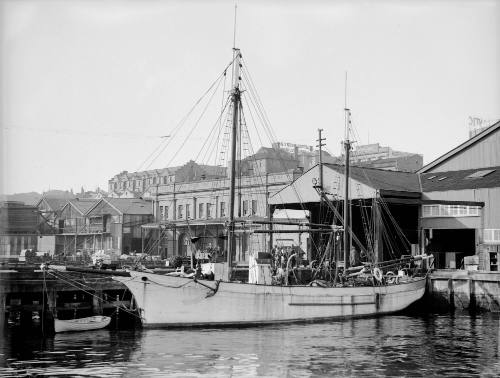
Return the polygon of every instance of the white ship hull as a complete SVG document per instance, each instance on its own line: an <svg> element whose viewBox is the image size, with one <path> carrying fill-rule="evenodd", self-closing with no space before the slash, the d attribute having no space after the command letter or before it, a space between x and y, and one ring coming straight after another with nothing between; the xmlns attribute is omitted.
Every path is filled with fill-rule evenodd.
<svg viewBox="0 0 500 378"><path fill-rule="evenodd" d="M207 281L137 272L130 272L131 277L112 277L118 281L124 283L132 293L138 306L144 327L257 324L321 320L322 319L370 316L400 311L421 298L424 294L426 281L425 277L414 278L400 284L383 286L331 288L300 286L276 286L226 282Z"/></svg>

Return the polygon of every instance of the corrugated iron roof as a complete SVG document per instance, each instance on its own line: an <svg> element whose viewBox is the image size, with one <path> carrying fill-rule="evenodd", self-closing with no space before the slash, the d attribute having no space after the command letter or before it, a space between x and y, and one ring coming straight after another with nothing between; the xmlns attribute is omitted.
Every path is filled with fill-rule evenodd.
<svg viewBox="0 0 500 378"><path fill-rule="evenodd" d="M416 173L397 171L391 171L380 169L363 167L351 166L350 169L350 177L363 183L375 189L406 192L421 192L418 175ZM324 164L342 174L344 174L345 168L343 165L329 164Z"/></svg>
<svg viewBox="0 0 500 378"><path fill-rule="evenodd" d="M81 198L82 199L78 198L67 201L74 207L82 214L84 214L99 201L99 199Z"/></svg>
<svg viewBox="0 0 500 378"><path fill-rule="evenodd" d="M151 202L135 198L103 198L103 200L107 202L114 207L123 214L138 215L152 215L152 209Z"/></svg>
<svg viewBox="0 0 500 378"><path fill-rule="evenodd" d="M58 211L60 210L68 203L68 199L58 198L44 197L40 200L46 202L52 211Z"/></svg>
<svg viewBox="0 0 500 378"><path fill-rule="evenodd" d="M424 192L439 191L455 190L474 189L485 188L500 187L500 166L495 167L487 167L456 171L438 172L421 174L421 179L422 189ZM485 171L492 171L486 174Z"/></svg>

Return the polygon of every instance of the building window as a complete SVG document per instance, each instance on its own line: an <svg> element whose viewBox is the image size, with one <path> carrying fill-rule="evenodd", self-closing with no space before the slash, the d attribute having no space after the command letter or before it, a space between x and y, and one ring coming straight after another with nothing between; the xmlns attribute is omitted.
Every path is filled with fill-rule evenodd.
<svg viewBox="0 0 500 378"><path fill-rule="evenodd" d="M213 218L213 211L212 207L213 208L211 203L208 203L206 204L207 208L207 218Z"/></svg>
<svg viewBox="0 0 500 378"><path fill-rule="evenodd" d="M164 214L165 216L164 211L164 206L160 206L159 209L160 207L160 220L163 220L164 218Z"/></svg>
<svg viewBox="0 0 500 378"><path fill-rule="evenodd" d="M479 216L479 211L480 207L478 206L468 206L468 215L471 216Z"/></svg>
<svg viewBox="0 0 500 378"><path fill-rule="evenodd" d="M184 217L184 213L183 215L184 209L184 205L178 205L178 211L177 218L179 219L183 219Z"/></svg>
<svg viewBox="0 0 500 378"><path fill-rule="evenodd" d="M500 229L484 229L484 235L483 233L484 239L484 243L499 244L500 244Z"/></svg>
<svg viewBox="0 0 500 378"><path fill-rule="evenodd" d="M422 218L439 217L464 217L479 216L480 206L452 205L445 205L438 204L434 205L423 205L422 210Z"/></svg>
<svg viewBox="0 0 500 378"><path fill-rule="evenodd" d="M224 202L220 202L220 217L225 217L226 215L226 203Z"/></svg>
<svg viewBox="0 0 500 378"><path fill-rule="evenodd" d="M252 207L251 205L251 215L253 215L257 214L257 200L252 200L251 203Z"/></svg>
<svg viewBox="0 0 500 378"><path fill-rule="evenodd" d="M204 218L204 204L202 203L200 203L198 209L198 218Z"/></svg>
<svg viewBox="0 0 500 378"><path fill-rule="evenodd" d="M190 208L190 204L186 204L185 207L186 205L186 219L191 219Z"/></svg>
<svg viewBox="0 0 500 378"><path fill-rule="evenodd" d="M244 200L243 203L243 215L245 216L249 215L248 210L249 212L248 202L250 201Z"/></svg>
<svg viewBox="0 0 500 378"><path fill-rule="evenodd" d="M167 220L169 216L169 208L170 207L166 206L164 208L164 219Z"/></svg>
<svg viewBox="0 0 500 378"><path fill-rule="evenodd" d="M450 207L449 205L440 205L439 208L439 216L444 217L449 217L451 216Z"/></svg>

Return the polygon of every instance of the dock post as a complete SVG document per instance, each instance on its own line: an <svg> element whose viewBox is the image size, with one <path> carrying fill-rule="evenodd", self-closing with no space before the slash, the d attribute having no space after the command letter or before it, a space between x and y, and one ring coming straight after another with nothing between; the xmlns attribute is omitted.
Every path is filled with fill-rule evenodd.
<svg viewBox="0 0 500 378"><path fill-rule="evenodd" d="M57 309L57 294L55 289L53 289L47 292L47 304L48 310L51 314L56 315Z"/></svg>
<svg viewBox="0 0 500 378"><path fill-rule="evenodd" d="M93 313L96 315L102 315L103 313L102 291L103 290L96 290L93 297L92 296L92 301Z"/></svg>
<svg viewBox="0 0 500 378"><path fill-rule="evenodd" d="M474 277L469 277L469 310L474 310L476 309L476 305L475 286L475 280L472 278Z"/></svg>
<svg viewBox="0 0 500 378"><path fill-rule="evenodd" d="M54 318L57 317L57 294L55 289L47 290L47 305L44 312L43 317L43 332L53 333L54 322Z"/></svg>
<svg viewBox="0 0 500 378"><path fill-rule="evenodd" d="M0 330L4 329L5 325L6 327L6 321L5 323L6 317L6 294L2 292L0 292Z"/></svg>
<svg viewBox="0 0 500 378"><path fill-rule="evenodd" d="M449 305L451 309L454 309L455 307L454 294L453 280L454 279L450 278L448 280L448 285L449 301Z"/></svg>
<svg viewBox="0 0 500 378"><path fill-rule="evenodd" d="M117 305L116 310L115 327L117 330L119 327L119 315L120 309Z"/></svg>

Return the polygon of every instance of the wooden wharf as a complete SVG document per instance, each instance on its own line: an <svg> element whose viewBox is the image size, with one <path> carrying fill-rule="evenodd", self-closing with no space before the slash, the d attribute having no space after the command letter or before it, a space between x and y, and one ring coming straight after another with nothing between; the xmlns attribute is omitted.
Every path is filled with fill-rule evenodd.
<svg viewBox="0 0 500 378"><path fill-rule="evenodd" d="M456 309L460 310L483 311L500 312L500 272L475 271L447 269L445 270L436 270L429 275L427 283L426 294L424 302L429 308Z"/></svg>
<svg viewBox="0 0 500 378"><path fill-rule="evenodd" d="M9 269L0 270L0 330L10 322L18 324L22 328L36 326L36 322L41 324L43 329L50 333L53 328L54 314L60 319L70 319L95 315L103 315L112 316L114 325L133 324L137 318L136 308L131 294L124 285L111 279L110 274L105 275L100 272L71 272L53 273L41 271L39 267L33 266L14 266Z"/></svg>

